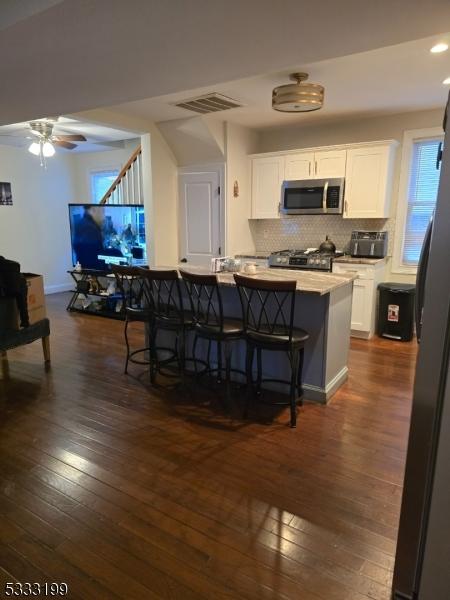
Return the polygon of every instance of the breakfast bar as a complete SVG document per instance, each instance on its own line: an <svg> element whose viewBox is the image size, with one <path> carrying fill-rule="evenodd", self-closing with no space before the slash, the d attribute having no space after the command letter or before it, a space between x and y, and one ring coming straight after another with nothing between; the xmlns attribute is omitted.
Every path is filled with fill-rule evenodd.
<svg viewBox="0 0 450 600"><path fill-rule="evenodd" d="M352 293L354 275L325 273L284 269L258 268L252 278L263 280L295 280L297 288L294 321L294 326L306 330L310 336L306 344L303 371L303 387L305 399L325 404L348 377L347 365L349 348ZM220 271L217 275L222 295L224 313L227 317L241 318L241 304L232 273ZM289 379L289 365L285 354L281 352L263 352L262 361L263 377L271 379ZM233 343L232 368L245 371L245 342L241 340ZM189 272L203 274L210 273L206 268L183 264L177 267ZM199 341L196 351L197 359L206 358L207 346ZM266 383L267 388L286 391L285 387L275 383ZM191 355L193 336L188 334L187 345L187 356ZM189 297L184 297L185 307L189 307ZM214 363L216 359L213 352L209 360ZM182 293L187 296L186 288L182 286ZM161 332L161 336L169 336L169 332ZM187 368L194 368L188 363Z"/></svg>

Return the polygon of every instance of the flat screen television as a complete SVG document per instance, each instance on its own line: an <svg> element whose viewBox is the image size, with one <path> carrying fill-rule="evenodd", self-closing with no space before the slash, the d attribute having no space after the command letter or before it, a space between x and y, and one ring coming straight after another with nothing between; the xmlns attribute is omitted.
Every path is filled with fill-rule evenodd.
<svg viewBox="0 0 450 600"><path fill-rule="evenodd" d="M109 269L111 264L147 265L144 208L140 205L110 205L88 204L69 204L69 212L73 265L79 262L84 269L91 269L104 270Z"/></svg>

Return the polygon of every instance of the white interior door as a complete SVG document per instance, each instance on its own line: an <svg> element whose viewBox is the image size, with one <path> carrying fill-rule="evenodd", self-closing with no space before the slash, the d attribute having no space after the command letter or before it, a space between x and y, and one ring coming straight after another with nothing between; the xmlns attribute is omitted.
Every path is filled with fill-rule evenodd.
<svg viewBox="0 0 450 600"><path fill-rule="evenodd" d="M207 170L195 172L180 172L179 176L180 226L180 261L193 265L209 266L212 258L221 255L221 201L220 179L221 172L220 168L211 167L211 170Z"/></svg>

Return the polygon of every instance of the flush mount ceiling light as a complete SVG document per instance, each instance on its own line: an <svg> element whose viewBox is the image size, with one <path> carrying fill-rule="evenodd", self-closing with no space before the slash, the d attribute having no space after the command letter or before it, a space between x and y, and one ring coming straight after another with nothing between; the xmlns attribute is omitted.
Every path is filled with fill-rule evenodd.
<svg viewBox="0 0 450 600"><path fill-rule="evenodd" d="M431 53L439 53L447 51L449 46L448 45L447 43L441 42L443 43L439 43L433 46L430 50Z"/></svg>
<svg viewBox="0 0 450 600"><path fill-rule="evenodd" d="M324 86L313 83L304 83L308 78L308 73L292 73L289 78L297 83L279 86L273 89L272 96L272 105L273 109L283 112L307 112L317 110L322 108L324 97Z"/></svg>
<svg viewBox="0 0 450 600"><path fill-rule="evenodd" d="M450 85L450 77L446 77L448 78L444 79L442 83L445 85Z"/></svg>

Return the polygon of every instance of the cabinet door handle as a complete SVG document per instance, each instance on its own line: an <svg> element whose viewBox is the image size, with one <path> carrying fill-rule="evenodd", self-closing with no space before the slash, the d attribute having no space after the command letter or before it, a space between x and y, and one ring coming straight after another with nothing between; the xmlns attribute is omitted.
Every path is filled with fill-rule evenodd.
<svg viewBox="0 0 450 600"><path fill-rule="evenodd" d="M311 160L309 163L309 169L308 174L310 177L311 173Z"/></svg>
<svg viewBox="0 0 450 600"><path fill-rule="evenodd" d="M344 203L344 209L346 216L348 212L348 203L346 200Z"/></svg>
<svg viewBox="0 0 450 600"><path fill-rule="evenodd" d="M315 161L315 175L317 175L318 170L317 165L317 161Z"/></svg>

